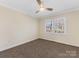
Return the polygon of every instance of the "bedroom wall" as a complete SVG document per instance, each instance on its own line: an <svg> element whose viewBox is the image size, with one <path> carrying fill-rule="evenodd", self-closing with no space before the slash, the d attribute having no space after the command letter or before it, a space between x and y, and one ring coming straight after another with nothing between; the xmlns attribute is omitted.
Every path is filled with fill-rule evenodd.
<svg viewBox="0 0 79 59"><path fill-rule="evenodd" d="M0 51L2 51L6 49L11 48L24 43L34 40L38 38L38 20L35 19L31 17L18 12L4 7L2 6L0 6Z"/></svg>
<svg viewBox="0 0 79 59"><path fill-rule="evenodd" d="M74 12L64 13L66 14L61 14L57 16L45 18L41 19L40 24L40 38L46 39L49 40L58 42L71 45L78 46L79 48L79 11L72 11ZM66 26L67 30L66 28L67 32L64 34L60 34L46 33L45 30L45 21L50 20L48 19L52 19L60 16L64 16L65 17L67 21L66 20L67 26L66 24L67 28Z"/></svg>

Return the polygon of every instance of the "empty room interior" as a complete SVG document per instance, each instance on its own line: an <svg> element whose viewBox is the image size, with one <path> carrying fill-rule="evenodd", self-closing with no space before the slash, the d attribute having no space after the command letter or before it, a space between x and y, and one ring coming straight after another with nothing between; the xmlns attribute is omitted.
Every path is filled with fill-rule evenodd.
<svg viewBox="0 0 79 59"><path fill-rule="evenodd" d="M0 58L79 58L79 0L0 0Z"/></svg>

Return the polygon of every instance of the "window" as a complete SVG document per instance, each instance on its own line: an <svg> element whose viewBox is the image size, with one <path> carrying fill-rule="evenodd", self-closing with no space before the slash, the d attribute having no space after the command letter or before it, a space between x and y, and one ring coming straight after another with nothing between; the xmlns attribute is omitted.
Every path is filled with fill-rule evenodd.
<svg viewBox="0 0 79 59"><path fill-rule="evenodd" d="M50 20L46 22L46 32L59 33L65 33L66 27L66 21L65 17L57 17L59 18L50 19Z"/></svg>

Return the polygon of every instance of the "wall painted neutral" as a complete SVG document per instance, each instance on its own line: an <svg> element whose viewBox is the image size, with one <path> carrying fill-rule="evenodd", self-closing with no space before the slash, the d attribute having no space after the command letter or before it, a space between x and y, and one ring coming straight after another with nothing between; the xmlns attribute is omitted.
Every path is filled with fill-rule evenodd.
<svg viewBox="0 0 79 59"><path fill-rule="evenodd" d="M70 13L61 14L57 16L51 17L40 19L35 19L29 16L23 14L19 12L11 10L11 9L6 8L2 6L0 6L0 51L2 51L16 46L24 43L29 42L38 38L41 38L49 40L58 42L71 45L78 46L79 46L79 11L69 12ZM45 31L45 21L49 20L47 19L52 19L60 16L64 16L67 20L67 34L66 32L63 36L63 34L59 34L47 33Z"/></svg>
<svg viewBox="0 0 79 59"><path fill-rule="evenodd" d="M14 11L10 9L6 8L2 6L0 6L0 51L2 51L9 48L22 44L33 40L38 38L38 20L35 19L29 16L23 14L16 11Z"/></svg>
<svg viewBox="0 0 79 59"><path fill-rule="evenodd" d="M72 11L74 12L64 13L66 14L61 14L57 16L45 18L40 20L40 38L46 39L49 40L58 42L71 45L78 46L79 48L79 11ZM55 17L59 17L62 16L66 18L67 19L66 24L67 22L67 30L66 28L67 32L64 34L60 34L46 33L45 30L45 21L49 20L50 19L57 18Z"/></svg>

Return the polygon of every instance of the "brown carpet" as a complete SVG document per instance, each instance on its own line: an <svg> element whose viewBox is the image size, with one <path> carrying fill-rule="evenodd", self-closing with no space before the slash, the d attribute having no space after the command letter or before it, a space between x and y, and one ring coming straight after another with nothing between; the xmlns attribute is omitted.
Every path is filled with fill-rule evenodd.
<svg viewBox="0 0 79 59"><path fill-rule="evenodd" d="M59 43L45 40L41 39L37 39L39 40L35 40L31 42L18 46L11 49L5 50L7 51L0 52L0 58L58 58L62 57L67 58L74 58L72 57L76 58L79 57L79 48L77 47L72 46Z"/></svg>

